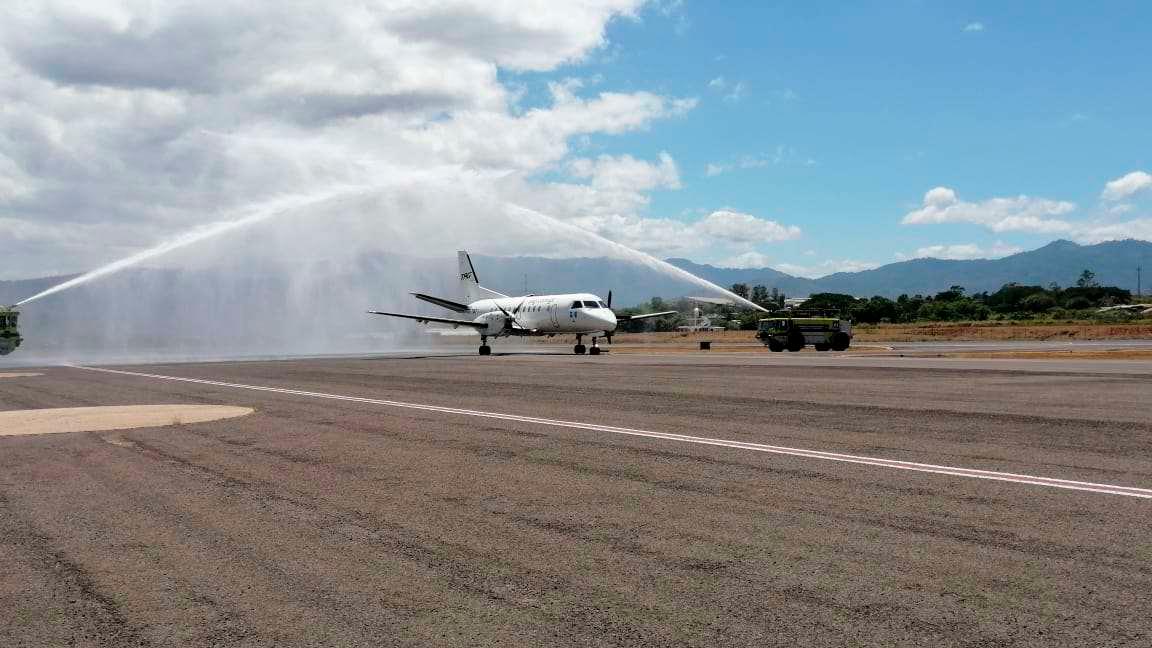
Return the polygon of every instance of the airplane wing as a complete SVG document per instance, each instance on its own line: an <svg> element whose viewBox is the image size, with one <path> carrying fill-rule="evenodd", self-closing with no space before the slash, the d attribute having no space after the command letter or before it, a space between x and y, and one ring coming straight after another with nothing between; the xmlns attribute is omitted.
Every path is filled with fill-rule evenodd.
<svg viewBox="0 0 1152 648"><path fill-rule="evenodd" d="M369 311L367 313L415 320L422 323L433 322L448 324L459 326L466 326L474 328L478 330L488 328L487 324L478 323L471 320L461 320L414 315L375 311Z"/></svg>
<svg viewBox="0 0 1152 648"><path fill-rule="evenodd" d="M633 315L617 315L616 317L618 322L630 321L653 318L676 314L678 311L663 311L659 312Z"/></svg>

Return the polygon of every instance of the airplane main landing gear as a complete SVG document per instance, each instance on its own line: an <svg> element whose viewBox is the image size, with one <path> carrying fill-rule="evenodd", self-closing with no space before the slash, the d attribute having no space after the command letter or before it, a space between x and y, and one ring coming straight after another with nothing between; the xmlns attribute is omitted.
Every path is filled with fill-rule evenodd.
<svg viewBox="0 0 1152 648"><path fill-rule="evenodd" d="M487 343L487 336L482 336L481 346L479 348L479 355L485 356L491 354L491 347Z"/></svg>

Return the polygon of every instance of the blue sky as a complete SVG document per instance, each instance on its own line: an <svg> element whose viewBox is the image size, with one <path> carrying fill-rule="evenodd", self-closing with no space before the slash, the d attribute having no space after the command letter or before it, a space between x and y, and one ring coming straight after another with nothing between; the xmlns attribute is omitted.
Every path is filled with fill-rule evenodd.
<svg viewBox="0 0 1152 648"><path fill-rule="evenodd" d="M648 8L638 21L620 17L608 24L608 46L581 63L540 75L519 75L531 87L571 75L589 79L593 91L651 91L700 101L685 117L655 122L647 129L622 135L595 135L583 154L631 155L649 160L667 151L679 166L681 188L653 191L647 216L688 220L722 207L802 227L802 237L755 246L771 263L810 270L890 262L933 246L949 246L953 256L980 256L1036 247L1064 235L1054 231L995 230L972 222L900 224L905 215L919 207L925 193L936 187L951 187L962 202L1021 196L1076 204L1059 216L1071 222L1113 225L1147 212L1146 197L1120 216L1101 213L1100 195L1107 182L1152 166L1152 38L1152 4L1132 2L1090 6L1077 3L946 3L910 2L814 3L727 2L722 4L690 2ZM1077 232L1066 236L1090 242L1099 238Z"/></svg>
<svg viewBox="0 0 1152 648"><path fill-rule="evenodd" d="M371 188L382 207L347 213L347 229L377 228L376 246L433 256L464 247L488 254L604 255L612 246L581 246L549 227L524 227L515 209L526 207L655 255L733 266L768 266L812 277L920 256L960 258L1000 256L1062 238L1088 243L1119 238L1152 238L1152 49L1152 3L702 2L694 0L421 0L222 0L191 4L174 0L13 0L0 34L0 207L0 279L84 271L267 204L309 200L350 186Z"/></svg>

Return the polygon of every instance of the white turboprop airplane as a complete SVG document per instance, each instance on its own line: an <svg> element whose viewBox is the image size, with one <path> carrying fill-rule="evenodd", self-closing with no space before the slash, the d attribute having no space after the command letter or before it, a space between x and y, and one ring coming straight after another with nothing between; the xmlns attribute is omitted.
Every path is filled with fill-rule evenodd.
<svg viewBox="0 0 1152 648"><path fill-rule="evenodd" d="M610 343L619 322L658 317L675 313L675 310L635 315L615 315L611 308L612 292L608 293L607 302L590 293L508 296L481 286L467 251L458 251L459 277L465 303L453 301L420 293L411 293L414 297L460 314L471 319L455 319L376 311L367 311L372 314L411 319L422 323L435 322L460 327L471 327L481 335L480 355L491 355L488 337L576 334L575 354L599 355L598 338L603 337ZM584 336L591 336L591 347L587 349L583 343Z"/></svg>

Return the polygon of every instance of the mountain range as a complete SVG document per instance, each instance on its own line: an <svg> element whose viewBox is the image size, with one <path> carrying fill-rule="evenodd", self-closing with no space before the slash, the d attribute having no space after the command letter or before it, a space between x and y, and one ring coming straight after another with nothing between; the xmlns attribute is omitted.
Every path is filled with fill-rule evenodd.
<svg viewBox="0 0 1152 648"><path fill-rule="evenodd" d="M1152 275L1152 242L1128 239L1085 246L1059 239L1042 247L997 259L953 260L926 258L903 261L860 272L841 272L814 279L793 276L771 268L734 269L696 263L686 259L667 259L671 264L726 288L737 283L775 288L792 297L824 292L846 293L860 296L914 294L933 294L958 284L971 292L994 291L1007 283L1072 286L1085 268L1094 272L1099 283L1137 291L1137 267L1144 267ZM627 261L599 258L496 257L472 255L483 284L509 294L591 291L604 295L612 289L617 306L635 305L657 295L667 298L708 293L705 289ZM0 282L0 304L13 303L67 278L65 277ZM427 265L427 273L445 273L443 264L413 259L412 264ZM413 286L400 289L425 290L444 289L442 281L440 286ZM1152 279L1143 281L1145 293Z"/></svg>
<svg viewBox="0 0 1152 648"><path fill-rule="evenodd" d="M922 258L892 263L873 269L855 272L839 272L815 279L796 277L768 268L739 270L703 266L679 259L669 260L677 266L726 286L736 283L777 287L786 294L799 295L827 292L846 293L864 297L876 295L895 297L901 294L932 294L946 290L953 285L963 286L970 292L994 291L1010 282L1026 285L1074 285L1083 270L1091 270L1099 283L1137 291L1139 266L1152 273L1152 242L1129 239L1083 246L1067 240L1058 240L1037 249L995 259L953 260ZM1142 290L1151 282L1143 281Z"/></svg>
<svg viewBox="0 0 1152 648"><path fill-rule="evenodd" d="M845 293L865 297L879 295L893 298L903 294L935 294L958 284L971 292L995 291L1007 283L1073 286L1084 269L1093 271L1099 283L1137 291L1137 267L1149 270L1142 289L1152 282L1152 242L1128 239L1083 246L1067 240L1057 240L1042 247L997 259L951 260L924 258L902 261L859 272L841 272L814 279L794 276L771 268L734 269L696 263L682 258L667 259L669 263L726 288L737 283L775 288L792 297L825 292ZM704 293L699 289L653 271L638 271L636 265L607 259L545 259L530 257L474 257L483 278L486 272L494 287L516 295L524 291L524 277L528 279L528 289L534 292L592 290L605 294L611 287L619 304L634 304L655 296L669 297Z"/></svg>

